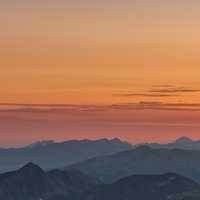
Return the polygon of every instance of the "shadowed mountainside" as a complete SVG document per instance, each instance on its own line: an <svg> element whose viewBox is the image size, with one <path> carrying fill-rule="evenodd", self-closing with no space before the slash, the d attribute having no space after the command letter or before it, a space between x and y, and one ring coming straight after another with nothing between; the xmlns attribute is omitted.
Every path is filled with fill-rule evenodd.
<svg viewBox="0 0 200 200"><path fill-rule="evenodd" d="M200 185L192 180L174 173L169 173L158 175L134 175L123 178L111 184L103 184L96 179L75 170L68 171L54 170L47 172L43 171L40 167L32 163L30 163L16 171L0 174L0 199L11 200L130 200L134 199L147 200L197 200L200 195Z"/></svg>
<svg viewBox="0 0 200 200"><path fill-rule="evenodd" d="M98 157L69 166L66 167L67 170L72 168L77 169L85 173L99 178L102 182L109 183L116 181L123 177L132 175L133 174L161 174L170 172L174 172L180 174L184 176L189 177L198 182L200 182L200 151L188 150L172 149L154 149L147 146L140 146L134 150L121 152L111 155Z"/></svg>
<svg viewBox="0 0 200 200"><path fill-rule="evenodd" d="M97 186L96 188L86 193L80 200L131 200L135 199L140 200L177 200L182 199L186 197L186 193L188 193L187 199L193 197L189 194L195 193L192 191L199 191L200 188L198 184L191 180L182 176L172 173L168 173L161 175L135 175L128 177L122 179L112 184L108 185Z"/></svg>
<svg viewBox="0 0 200 200"><path fill-rule="evenodd" d="M66 200L71 199L75 196L79 196L82 192L89 189L93 187L99 183L99 181L86 175L85 175L78 171L73 170L69 171L53 170L48 172L44 172L41 168L36 165L32 163L30 163L16 171L14 171L3 174L0 175L0 199L9 200L35 200L48 199L54 196L64 196Z"/></svg>

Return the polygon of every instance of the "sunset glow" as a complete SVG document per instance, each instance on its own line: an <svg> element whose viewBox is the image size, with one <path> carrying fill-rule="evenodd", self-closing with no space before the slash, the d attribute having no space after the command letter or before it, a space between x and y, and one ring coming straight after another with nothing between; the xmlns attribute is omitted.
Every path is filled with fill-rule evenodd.
<svg viewBox="0 0 200 200"><path fill-rule="evenodd" d="M116 0L98 1L84 0L64 1L60 0L12 1L0 2L0 22L1 26L0 39L0 71L0 104L0 146L19 146L37 140L53 139L59 141L70 139L118 137L132 143L143 142L166 142L183 135L198 139L200 138L200 48L200 32L199 9L200 3L196 1L169 0L161 3L157 0L150 1L146 0L124 1Z"/></svg>

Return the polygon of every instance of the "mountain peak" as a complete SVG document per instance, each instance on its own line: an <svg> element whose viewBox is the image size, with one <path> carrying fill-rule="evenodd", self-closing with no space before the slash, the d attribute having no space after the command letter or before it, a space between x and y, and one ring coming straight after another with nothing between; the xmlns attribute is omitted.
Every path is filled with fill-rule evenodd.
<svg viewBox="0 0 200 200"><path fill-rule="evenodd" d="M20 169L21 172L25 172L26 174L26 172L29 173L37 172L41 173L45 172L41 169L43 168L41 168L37 165L31 162L28 163L24 166L21 168Z"/></svg>
<svg viewBox="0 0 200 200"><path fill-rule="evenodd" d="M28 146L25 147L30 148L43 147L54 143L54 141L52 140L45 140L43 141L38 141L28 145Z"/></svg>
<svg viewBox="0 0 200 200"><path fill-rule="evenodd" d="M149 151L153 149L150 147L151 146L146 145L140 145L136 147L136 150L143 151Z"/></svg>
<svg viewBox="0 0 200 200"><path fill-rule="evenodd" d="M177 143L184 143L193 142L193 140L188 137L184 136L179 138L174 142Z"/></svg>
<svg viewBox="0 0 200 200"><path fill-rule="evenodd" d="M116 142L123 142L118 138L116 137L112 139L109 141Z"/></svg>

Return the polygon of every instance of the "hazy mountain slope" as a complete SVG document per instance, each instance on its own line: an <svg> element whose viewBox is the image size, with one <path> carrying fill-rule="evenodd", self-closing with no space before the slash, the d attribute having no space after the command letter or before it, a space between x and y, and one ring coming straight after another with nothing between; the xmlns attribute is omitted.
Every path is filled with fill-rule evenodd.
<svg viewBox="0 0 200 200"><path fill-rule="evenodd" d="M142 146L140 145L144 145L154 148L164 148L173 149L175 148L189 150L200 150L200 140L193 140L187 137L181 137L174 141L166 144L152 143L141 144L135 145L135 147Z"/></svg>
<svg viewBox="0 0 200 200"><path fill-rule="evenodd" d="M199 190L199 185L193 181L187 178L178 175L173 173L168 173L161 175L136 175L124 178L112 184L108 185L97 186L96 188L91 191L87 192L80 200L134 200L132 199L141 200L178 200L178 198L182 198L186 195L183 193L195 191Z"/></svg>
<svg viewBox="0 0 200 200"><path fill-rule="evenodd" d="M134 174L160 174L170 172L174 172L193 179L200 182L200 151L194 151L174 149L153 149L149 147L145 146L141 146L133 150L117 153L113 155L108 156L104 156L98 157L69 166L66 168L74 168L79 170L83 172L99 178L104 182L110 183L119 179L123 177L128 176Z"/></svg>
<svg viewBox="0 0 200 200"><path fill-rule="evenodd" d="M12 149L0 149L0 172L15 170L21 167L28 162L33 162L46 169L58 168L81 161L94 157L104 155L115 153L121 151L128 150L132 149L132 145L125 142L123 142L118 139L114 139L110 140L106 139L101 139L96 141L88 140L73 140L60 143L56 143L51 141L35 143L24 148Z"/></svg>

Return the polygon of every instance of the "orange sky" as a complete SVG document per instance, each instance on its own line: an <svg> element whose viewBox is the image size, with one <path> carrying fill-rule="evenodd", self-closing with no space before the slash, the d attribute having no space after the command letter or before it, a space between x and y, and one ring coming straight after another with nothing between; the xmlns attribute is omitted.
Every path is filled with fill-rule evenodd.
<svg viewBox="0 0 200 200"><path fill-rule="evenodd" d="M172 111L161 110L163 117L169 120L159 126L151 123L151 127L146 127L150 122L141 118L140 125L134 126L134 120L131 121L132 125L118 129L113 127L111 122L100 129L95 123L100 123L107 118L98 113L94 113L100 116L95 122L87 123L78 131L73 127L69 129L65 127L59 130L59 125L55 123L55 133L48 133L48 127L44 135L39 134L47 125L35 126L33 122L29 122L31 127L29 131L25 130L26 124L19 116L23 114L24 118L27 113L5 111L0 113L0 118L9 122L15 123L20 121L17 133L5 125L0 131L0 137L2 137L2 145L15 143L11 141L13 134L19 138L25 138L23 143L42 138L54 138L58 140L71 138L71 134L77 137L88 137L92 138L104 136L112 137L116 135L131 141L142 141L149 140L164 141L183 134L197 138L200 132L197 121L200 115L197 106L200 96L200 83L199 79L200 71L200 55L199 51L200 45L199 2L195 1L177 0L167 2L156 0L141 0L131 1L127 0L121 1L103 0L98 2L89 0L70 0L44 1L20 0L12 1L0 2L0 22L1 26L0 39L0 57L1 63L0 84L0 102L14 104L18 103L35 104L68 104L101 106L115 104L149 102L158 102L174 104L192 104L192 109L185 111L176 108ZM124 114L114 113L120 115L118 120L114 119L113 114L108 115L113 123L119 123L124 118L130 123L133 115L122 109ZM167 116L173 116L175 111L180 128L175 128L172 123ZM183 129L184 120L181 113L187 111L188 127ZM151 115L155 122L160 113L154 112L154 106ZM41 116L43 120L49 120L49 115ZM16 121L10 121L10 115L15 116ZM139 110L137 115L147 115ZM77 119L81 124L85 119ZM89 125L96 128L88 130ZM34 111L28 114L34 117ZM93 119L94 115L86 114ZM75 134L76 130L83 135ZM74 117L79 113L73 112ZM28 136L24 136L25 131ZM59 115L63 116L62 111Z"/></svg>

